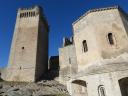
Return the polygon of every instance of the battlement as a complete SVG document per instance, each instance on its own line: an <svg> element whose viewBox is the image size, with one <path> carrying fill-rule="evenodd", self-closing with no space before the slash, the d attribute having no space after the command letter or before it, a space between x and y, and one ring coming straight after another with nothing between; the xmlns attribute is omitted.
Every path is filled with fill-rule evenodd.
<svg viewBox="0 0 128 96"><path fill-rule="evenodd" d="M46 19L44 13L43 15L43 11L42 7L38 6L32 6L34 7L24 8L20 8L18 9L17 18L22 19L33 17L35 17L39 16L39 20L40 18L41 20L44 24L48 32L49 32L49 26Z"/></svg>
<svg viewBox="0 0 128 96"><path fill-rule="evenodd" d="M33 6L35 7L25 8L19 8L18 10L18 14L20 18L33 17L39 15L40 12L41 14L42 8L38 6Z"/></svg>
<svg viewBox="0 0 128 96"><path fill-rule="evenodd" d="M64 37L63 40L63 47L65 47L69 45L72 45L73 43L73 37L69 38L71 39Z"/></svg>

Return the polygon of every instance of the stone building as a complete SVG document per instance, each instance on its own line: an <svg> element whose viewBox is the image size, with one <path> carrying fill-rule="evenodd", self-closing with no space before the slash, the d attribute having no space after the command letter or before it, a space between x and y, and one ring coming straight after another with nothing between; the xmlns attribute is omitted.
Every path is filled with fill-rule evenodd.
<svg viewBox="0 0 128 96"><path fill-rule="evenodd" d="M29 8L19 8L18 11L17 16L14 33L11 47L8 67L6 68L2 74L2 78L7 81L17 81L34 82L39 80L43 73L47 71L48 67L48 34L49 28L46 20L42 12L42 8L37 6Z"/></svg>
<svg viewBox="0 0 128 96"><path fill-rule="evenodd" d="M70 79L71 75L77 72L77 68L76 55L75 48L73 40L73 38L67 39L69 38L63 38L63 47L61 48L59 48L59 63L60 67L59 74L59 82L65 85L66 85L66 81L68 81ZM71 66L72 65L74 66Z"/></svg>
<svg viewBox="0 0 128 96"><path fill-rule="evenodd" d="M67 42L65 42L63 47L59 49L60 74L60 82L64 84L67 82L67 87L69 91L72 96L128 96L128 16L122 9L117 6L112 7L102 8L90 10L87 12L76 21L73 24L73 43L69 44L70 43L66 44L71 40L64 40ZM74 67L75 65L75 75L72 71L72 67ZM68 77L70 78L66 79L64 79Z"/></svg>

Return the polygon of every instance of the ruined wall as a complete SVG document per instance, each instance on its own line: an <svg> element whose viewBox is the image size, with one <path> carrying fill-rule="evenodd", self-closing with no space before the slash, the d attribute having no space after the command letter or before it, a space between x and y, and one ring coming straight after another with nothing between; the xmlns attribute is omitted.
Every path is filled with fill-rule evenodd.
<svg viewBox="0 0 128 96"><path fill-rule="evenodd" d="M70 79L71 75L76 73L77 71L77 63L76 58L75 49L74 45L70 45L63 47L59 49L59 59L60 69L59 76L59 80L62 84L66 84L66 81Z"/></svg>

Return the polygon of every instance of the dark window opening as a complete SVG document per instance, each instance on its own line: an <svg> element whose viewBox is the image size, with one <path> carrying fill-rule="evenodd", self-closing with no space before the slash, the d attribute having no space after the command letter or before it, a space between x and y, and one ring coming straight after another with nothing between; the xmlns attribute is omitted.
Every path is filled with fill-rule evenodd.
<svg viewBox="0 0 128 96"><path fill-rule="evenodd" d="M108 38L110 45L114 45L114 40L113 35L114 34L110 33L108 34Z"/></svg>
<svg viewBox="0 0 128 96"><path fill-rule="evenodd" d="M83 52L87 52L88 50L87 43L85 39L83 42Z"/></svg>
<svg viewBox="0 0 128 96"><path fill-rule="evenodd" d="M24 49L24 47L21 48Z"/></svg>
<svg viewBox="0 0 128 96"><path fill-rule="evenodd" d="M20 16L21 19L23 17L23 13L21 13Z"/></svg>
<svg viewBox="0 0 128 96"><path fill-rule="evenodd" d="M28 11L27 13L27 18L28 16Z"/></svg>
<svg viewBox="0 0 128 96"><path fill-rule="evenodd" d="M25 14L24 12L26 18L27 15L26 12Z"/></svg>

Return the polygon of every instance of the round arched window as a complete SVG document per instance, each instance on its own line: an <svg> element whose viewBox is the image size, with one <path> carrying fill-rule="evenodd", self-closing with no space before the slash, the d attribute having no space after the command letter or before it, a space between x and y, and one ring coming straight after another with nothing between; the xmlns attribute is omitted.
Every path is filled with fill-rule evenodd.
<svg viewBox="0 0 128 96"><path fill-rule="evenodd" d="M106 96L105 87L102 85L101 84L98 88L98 90L99 96Z"/></svg>

